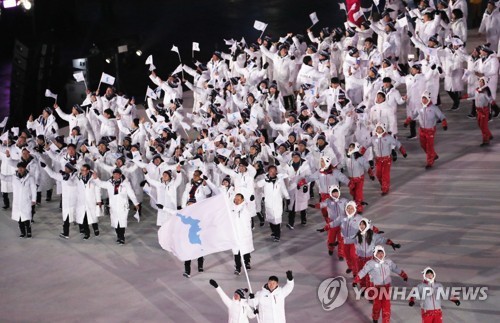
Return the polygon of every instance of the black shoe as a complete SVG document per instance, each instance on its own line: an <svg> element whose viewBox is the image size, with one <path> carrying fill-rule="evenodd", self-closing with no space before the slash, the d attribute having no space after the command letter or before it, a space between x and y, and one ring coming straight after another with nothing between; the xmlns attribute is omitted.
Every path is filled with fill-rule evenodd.
<svg viewBox="0 0 500 323"><path fill-rule="evenodd" d="M261 227L265 225L265 222L260 222L259 226L260 224L260 228Z"/></svg>
<svg viewBox="0 0 500 323"><path fill-rule="evenodd" d="M28 234L27 232L26 238L31 239L32 237L32 235L30 231Z"/></svg>
<svg viewBox="0 0 500 323"><path fill-rule="evenodd" d="M95 230L94 233L96 237L99 236L100 233L99 230Z"/></svg>
<svg viewBox="0 0 500 323"><path fill-rule="evenodd" d="M204 271L203 267L199 267L198 270L198 272L204 272Z"/></svg>
<svg viewBox="0 0 500 323"><path fill-rule="evenodd" d="M466 116L470 119L476 119L476 115L474 114L469 114Z"/></svg>
<svg viewBox="0 0 500 323"><path fill-rule="evenodd" d="M381 196L385 196L389 194L389 192L383 192L382 191Z"/></svg>
<svg viewBox="0 0 500 323"><path fill-rule="evenodd" d="M64 234L65 233L61 233L60 232L59 237L65 239L69 239L69 236Z"/></svg>
<svg viewBox="0 0 500 323"><path fill-rule="evenodd" d="M248 270L251 270L251 265L249 264L245 264L245 268Z"/></svg>
<svg viewBox="0 0 500 323"><path fill-rule="evenodd" d="M338 260L340 261L344 261L344 258L343 257L339 257Z"/></svg>
<svg viewBox="0 0 500 323"><path fill-rule="evenodd" d="M280 238L274 237L273 242L280 242Z"/></svg>
<svg viewBox="0 0 500 323"><path fill-rule="evenodd" d="M20 236L19 234L19 238L26 238L26 235L25 234L21 234Z"/></svg>
<svg viewBox="0 0 500 323"><path fill-rule="evenodd" d="M409 140L412 140L416 138L418 136L414 135L412 135L405 137Z"/></svg>
<svg viewBox="0 0 500 323"><path fill-rule="evenodd" d="M240 271L236 270L234 272L235 275L239 276L241 273Z"/></svg>
<svg viewBox="0 0 500 323"><path fill-rule="evenodd" d="M293 226L289 224L287 224L286 227L291 230L294 230L294 226Z"/></svg>
<svg viewBox="0 0 500 323"><path fill-rule="evenodd" d="M121 246L125 244L125 241L123 240L118 240L118 245L122 245Z"/></svg>
<svg viewBox="0 0 500 323"><path fill-rule="evenodd" d="M346 271L346 274L348 274L352 272L352 269L348 268Z"/></svg>
<svg viewBox="0 0 500 323"><path fill-rule="evenodd" d="M81 239L86 240L88 240L90 237L90 235L86 235Z"/></svg>
<svg viewBox="0 0 500 323"><path fill-rule="evenodd" d="M489 146L489 142L484 142L480 144L480 148L481 147Z"/></svg>
<svg viewBox="0 0 500 323"><path fill-rule="evenodd" d="M183 273L183 277L190 278L191 277L190 274L189 274L185 272Z"/></svg>
<svg viewBox="0 0 500 323"><path fill-rule="evenodd" d="M432 167L432 165L426 165L425 168L427 170L431 169Z"/></svg>
<svg viewBox="0 0 500 323"><path fill-rule="evenodd" d="M439 158L439 156L437 154L434 158L434 160L438 160Z"/></svg>
<svg viewBox="0 0 500 323"><path fill-rule="evenodd" d="M7 205L5 205L1 208L5 210L9 208L11 206Z"/></svg>
<svg viewBox="0 0 500 323"><path fill-rule="evenodd" d="M333 255L333 251L331 250L328 251L329 256L332 256Z"/></svg>
<svg viewBox="0 0 500 323"><path fill-rule="evenodd" d="M452 111L455 111L460 109L460 106L454 106L448 110Z"/></svg>
<svg viewBox="0 0 500 323"><path fill-rule="evenodd" d="M46 202L50 202L53 200L50 198L46 198L45 200Z"/></svg>

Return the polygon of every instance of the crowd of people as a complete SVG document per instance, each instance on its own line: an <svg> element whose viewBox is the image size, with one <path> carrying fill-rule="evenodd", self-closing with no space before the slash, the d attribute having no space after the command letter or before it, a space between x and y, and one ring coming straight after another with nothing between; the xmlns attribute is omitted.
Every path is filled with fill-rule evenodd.
<svg viewBox="0 0 500 323"><path fill-rule="evenodd" d="M449 128L443 109L453 113L467 102L473 101L469 118L476 118L481 132L481 146L487 146L493 138L487 123L500 112L495 103L499 70L497 53L500 33L500 14L498 4L490 0L479 30L487 42L467 52L467 5L465 0L438 1L436 5L422 0L415 9L407 10L401 1L388 1L378 21L368 18L370 12L357 7L366 19L348 22L342 27L324 28L316 35L310 28L305 35L290 33L280 38L265 36L252 43L230 40L227 52L215 51L208 62L196 62L195 66L183 65L183 73L171 75L153 69L149 78L162 94L162 99L148 98L145 107L146 116L140 119L135 99L108 86L105 91L87 91L87 99L66 113L56 104L45 108L39 117L30 116L24 128L8 130L0 150L3 209L12 209L12 219L19 222L20 238L32 238L32 222L38 205L53 198L53 189L61 197L62 239L70 239L70 223L78 223L83 240L99 234L99 217L109 214L118 244L124 245L129 211L133 207L138 218L145 203L157 211L157 225L161 227L171 212L218 194L226 194L233 203L232 211L238 218L238 232L246 244L252 244L252 228L269 223L272 242L280 243L283 223L289 231L297 227L296 216L300 215L300 226L307 226L310 207L320 208L326 225L317 231L326 232L326 252L347 264L346 274L352 274L353 285L383 289L390 288L392 272L407 280L407 274L385 256L384 244L396 250L401 246L387 238L362 214L370 212L363 195L365 179L378 180L382 197L390 193L391 165L401 156L408 157L403 143L418 137L426 154L425 169L433 168L438 156L435 150L436 130ZM293 290L293 276L289 271L287 285L277 290L278 277L272 276L255 300L238 306L246 294L239 289L230 300L215 281L211 281L229 309L232 322L242 322L258 314L262 322L284 322L284 298ZM373 304L373 320L390 321L390 300L377 298ZM421 300L422 316L425 323L442 316L440 303ZM235 249L235 274L239 276L242 266L250 270L250 252ZM280 306L263 305L276 290L281 292ZM193 107L182 106L184 89L193 91ZM423 284L434 285L434 270L425 268ZM453 101L452 107L442 106L440 97L443 87ZM57 117L69 123L69 134L64 136L58 126ZM398 119L398 110L405 107L406 120ZM191 261L186 263L184 276L190 278ZM400 133L400 125L409 126L409 133ZM199 258L198 270L203 272L203 258Z"/></svg>

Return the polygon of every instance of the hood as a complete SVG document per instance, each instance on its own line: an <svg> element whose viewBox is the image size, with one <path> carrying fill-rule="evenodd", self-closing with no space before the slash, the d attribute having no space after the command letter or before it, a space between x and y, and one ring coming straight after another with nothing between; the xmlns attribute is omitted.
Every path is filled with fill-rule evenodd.
<svg viewBox="0 0 500 323"><path fill-rule="evenodd" d="M362 235L365 235L368 230L371 229L371 221L366 218L362 218L359 224L358 223L358 227ZM361 222L365 222L366 226L364 230L363 231L360 227Z"/></svg>
<svg viewBox="0 0 500 323"><path fill-rule="evenodd" d="M347 155L350 156L355 153L360 151L360 144L357 142L355 142L351 144L354 144L354 146L353 150L349 151L348 149Z"/></svg>
<svg viewBox="0 0 500 323"><path fill-rule="evenodd" d="M384 263L386 253L384 247L380 245L376 245L378 246L375 246L374 253L373 252L374 259L380 263ZM382 251L383 252L383 256L382 259L377 258L376 255L378 251Z"/></svg>
<svg viewBox="0 0 500 323"><path fill-rule="evenodd" d="M385 134L387 130L386 129L386 125L383 123L377 123L374 130L375 130L375 134L376 134L378 138L380 138ZM383 133L382 134L378 134L376 131L379 127L383 129Z"/></svg>
<svg viewBox="0 0 500 323"><path fill-rule="evenodd" d="M423 104L423 103L421 104L425 107L430 105L431 103L431 95L429 91L424 91L424 92L421 97L422 98L426 98L428 100L428 104Z"/></svg>
<svg viewBox="0 0 500 323"><path fill-rule="evenodd" d="M436 276L436 272L430 267L426 267L422 272L424 281L430 284L433 284L435 280ZM432 279L428 279L426 276L426 272L429 271L429 270L433 272L434 276L434 278Z"/></svg>
<svg viewBox="0 0 500 323"><path fill-rule="evenodd" d="M355 201L350 201L346 204L345 209L345 211L348 218L352 218L356 213L356 208L357 206ZM351 214L349 214L347 210L348 206L352 206L354 208L354 212Z"/></svg>
<svg viewBox="0 0 500 323"><path fill-rule="evenodd" d="M331 185L333 186L330 186L328 191L330 195L330 196L333 200L338 201L340 197L340 192L341 194L339 186L335 185ZM339 197L337 198L333 197L332 194L332 193L335 189L336 190L339 192Z"/></svg>

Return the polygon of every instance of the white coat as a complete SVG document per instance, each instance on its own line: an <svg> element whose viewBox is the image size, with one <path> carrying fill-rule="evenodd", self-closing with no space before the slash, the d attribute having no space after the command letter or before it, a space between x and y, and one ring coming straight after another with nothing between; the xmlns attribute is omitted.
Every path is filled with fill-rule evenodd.
<svg viewBox="0 0 500 323"><path fill-rule="evenodd" d="M108 195L109 199L110 213L111 226L114 228L118 228L119 225L121 229L127 227L127 219L129 210L129 206L128 199L130 199L135 206L139 204L137 200L133 190L130 184L127 179L123 179L123 180L119 186L117 194L114 194L114 185L111 180L106 181L102 181L98 179L93 179L96 185L102 188L107 190Z"/></svg>
<svg viewBox="0 0 500 323"><path fill-rule="evenodd" d="M260 323L286 323L285 310L285 299L292 291L294 287L294 280L287 280L287 283L282 287L278 286L275 290L271 292L267 287L267 283L262 290L256 293L254 301L255 306L253 307L258 307L259 311L259 317Z"/></svg>
<svg viewBox="0 0 500 323"><path fill-rule="evenodd" d="M62 191L62 220L65 221L69 216L69 223L74 222L77 212L79 191L78 190L78 178L76 172L75 172L70 175L68 180L64 180L62 174L55 172L47 166L48 167L43 168L46 173L56 181L60 182Z"/></svg>
<svg viewBox="0 0 500 323"><path fill-rule="evenodd" d="M14 175L16 170L16 168L12 166L9 162L9 158L6 156L4 147L3 146L0 152L0 159L1 163L0 170L0 174L6 176ZM1 179L0 181L1 191L3 193L12 193L13 191L12 185L12 181L8 180L5 180Z"/></svg>
<svg viewBox="0 0 500 323"><path fill-rule="evenodd" d="M80 132L83 137L88 137L89 141L92 142L96 139L93 131L88 120L85 115L81 114L76 115L63 113L60 108L57 108L56 111L61 118L69 123L69 129L72 129L77 126L80 127Z"/></svg>
<svg viewBox="0 0 500 323"><path fill-rule="evenodd" d="M270 52L267 48L261 45L260 48L263 54L267 57L273 61L273 75L274 79L277 83L278 89L284 97L285 96L293 95L293 84L289 87L289 83L294 83L295 81L295 75L294 71L295 67L295 63L291 60L289 54L283 57L279 55L279 52L274 53Z"/></svg>
<svg viewBox="0 0 500 323"><path fill-rule="evenodd" d="M266 178L267 179L262 180L257 183L257 186L264 188L265 210L266 219L269 223L274 224L281 224L282 220L283 208L283 199L288 199L290 198L285 184L283 180L279 178L273 183Z"/></svg>
<svg viewBox="0 0 500 323"><path fill-rule="evenodd" d="M490 14L488 14L488 11L485 11L478 32L485 35L487 42L491 44L491 48L493 49L497 48L499 42L500 32L500 12L498 8L494 8L496 9Z"/></svg>
<svg viewBox="0 0 500 323"><path fill-rule="evenodd" d="M251 215L246 202L236 206L233 202L231 206L232 220L233 226L236 237L238 241L238 245L232 249L233 254L236 255L241 251L241 255L244 255L254 251L252 230L251 225Z"/></svg>
<svg viewBox="0 0 500 323"><path fill-rule="evenodd" d="M296 172L291 162L284 166L284 173L288 175L288 187L287 187L290 199L290 204L289 208L297 212L307 209L310 196L309 192L303 193L303 187L297 190L297 185L300 180L305 179L305 177L311 175L311 170L308 164L305 160L302 160L302 163ZM309 187L310 183L305 185Z"/></svg>
<svg viewBox="0 0 500 323"><path fill-rule="evenodd" d="M76 218L76 222L82 225L86 214L88 223L90 224L98 223L98 217L101 216L101 210L99 205L97 204L101 202L101 191L100 187L96 186L90 177L89 182L85 183L81 177L78 178L77 187L78 193Z"/></svg>
<svg viewBox="0 0 500 323"><path fill-rule="evenodd" d="M221 287L217 287L216 290L224 304L228 309L228 323L249 323L248 317L249 319L255 318L255 315L252 310L248 303L245 299L236 300L232 299L225 294Z"/></svg>
<svg viewBox="0 0 500 323"><path fill-rule="evenodd" d="M444 59L442 60L445 77L444 84L444 88L446 91L450 91L454 92L463 91L464 85L463 79L464 69L464 63L466 59L466 54L463 50L451 51L450 49L446 49Z"/></svg>
<svg viewBox="0 0 500 323"><path fill-rule="evenodd" d="M36 186L35 181L33 176L29 172L22 178L20 178L16 175L0 175L0 179L4 182L11 182L13 190L12 215L11 216L12 220L24 222L32 219L31 209L32 203L36 203Z"/></svg>
<svg viewBox="0 0 500 323"><path fill-rule="evenodd" d="M182 173L177 173L174 179L171 180L167 183L153 179L146 174L145 178L151 186L156 187L157 197L156 202L161 205L165 208L176 210L177 208L177 189L182 181ZM157 220L157 226L161 226L167 219L170 213L162 209L158 209Z"/></svg>
<svg viewBox="0 0 500 323"><path fill-rule="evenodd" d="M478 65L478 69L480 73L484 74L484 76L488 78L488 85L491 90L491 95L494 101L496 97L498 79L499 71L499 64L498 59L493 53L486 58L481 58Z"/></svg>

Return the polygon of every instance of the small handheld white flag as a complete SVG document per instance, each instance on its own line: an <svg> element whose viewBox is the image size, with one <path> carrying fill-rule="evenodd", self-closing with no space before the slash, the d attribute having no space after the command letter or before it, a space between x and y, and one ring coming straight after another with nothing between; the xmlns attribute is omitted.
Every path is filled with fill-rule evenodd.
<svg viewBox="0 0 500 323"><path fill-rule="evenodd" d="M343 10L347 12L345 3L339 3L339 10Z"/></svg>
<svg viewBox="0 0 500 323"><path fill-rule="evenodd" d="M140 222L140 216L138 211L137 210L133 217L138 221L136 222Z"/></svg>
<svg viewBox="0 0 500 323"><path fill-rule="evenodd" d="M175 52L179 54L179 50L177 46L173 45L171 51Z"/></svg>
<svg viewBox="0 0 500 323"><path fill-rule="evenodd" d="M9 117L8 116L4 118L0 124L0 128L1 128L5 127L8 121Z"/></svg>
<svg viewBox="0 0 500 323"><path fill-rule="evenodd" d="M78 82L82 82L85 81L84 75L83 72L77 72L79 73L74 73L73 75L74 79Z"/></svg>
<svg viewBox="0 0 500 323"><path fill-rule="evenodd" d="M311 20L312 24L312 26L311 27L318 23L319 22L319 18L318 20L316 12L314 12L309 15L309 16Z"/></svg>
<svg viewBox="0 0 500 323"><path fill-rule="evenodd" d="M192 45L192 51L200 51L199 44L198 42L193 42Z"/></svg>
<svg viewBox="0 0 500 323"><path fill-rule="evenodd" d="M3 133L0 137L0 141L3 142L8 140L8 138L9 132L7 132Z"/></svg>
<svg viewBox="0 0 500 323"><path fill-rule="evenodd" d="M103 72L101 77L100 82L105 83L110 85L114 85L115 79L115 77L113 77L110 75Z"/></svg>
<svg viewBox="0 0 500 323"><path fill-rule="evenodd" d="M183 64L180 64L172 73L172 75L182 72L183 68Z"/></svg>
<svg viewBox="0 0 500 323"><path fill-rule="evenodd" d="M356 21L361 18L361 17L363 14L364 13L360 10L359 10L353 14L354 21L355 19Z"/></svg>
<svg viewBox="0 0 500 323"><path fill-rule="evenodd" d="M154 90L152 90L148 85L146 95L151 98L155 100L158 98Z"/></svg>
<svg viewBox="0 0 500 323"><path fill-rule="evenodd" d="M228 122L233 123L237 122L242 118L240 113L238 110L237 112L231 113L230 112L227 116Z"/></svg>
<svg viewBox="0 0 500 323"><path fill-rule="evenodd" d="M257 30L262 31L262 32L267 28L267 24L263 22L256 20L255 19L254 25L253 27Z"/></svg>
<svg viewBox="0 0 500 323"><path fill-rule="evenodd" d="M224 39L225 45L231 46L232 45L236 42L234 39L232 39L228 40Z"/></svg>
<svg viewBox="0 0 500 323"><path fill-rule="evenodd" d="M408 24L408 22L406 16L402 18L397 20L397 21L399 24L401 28L403 28L407 26Z"/></svg>
<svg viewBox="0 0 500 323"><path fill-rule="evenodd" d="M151 55L149 55L146 60L145 63L145 65L152 65L153 63L153 56Z"/></svg>
<svg viewBox="0 0 500 323"><path fill-rule="evenodd" d="M57 94L52 93L49 89L46 89L45 93L45 97L50 97L56 100L57 102Z"/></svg>

